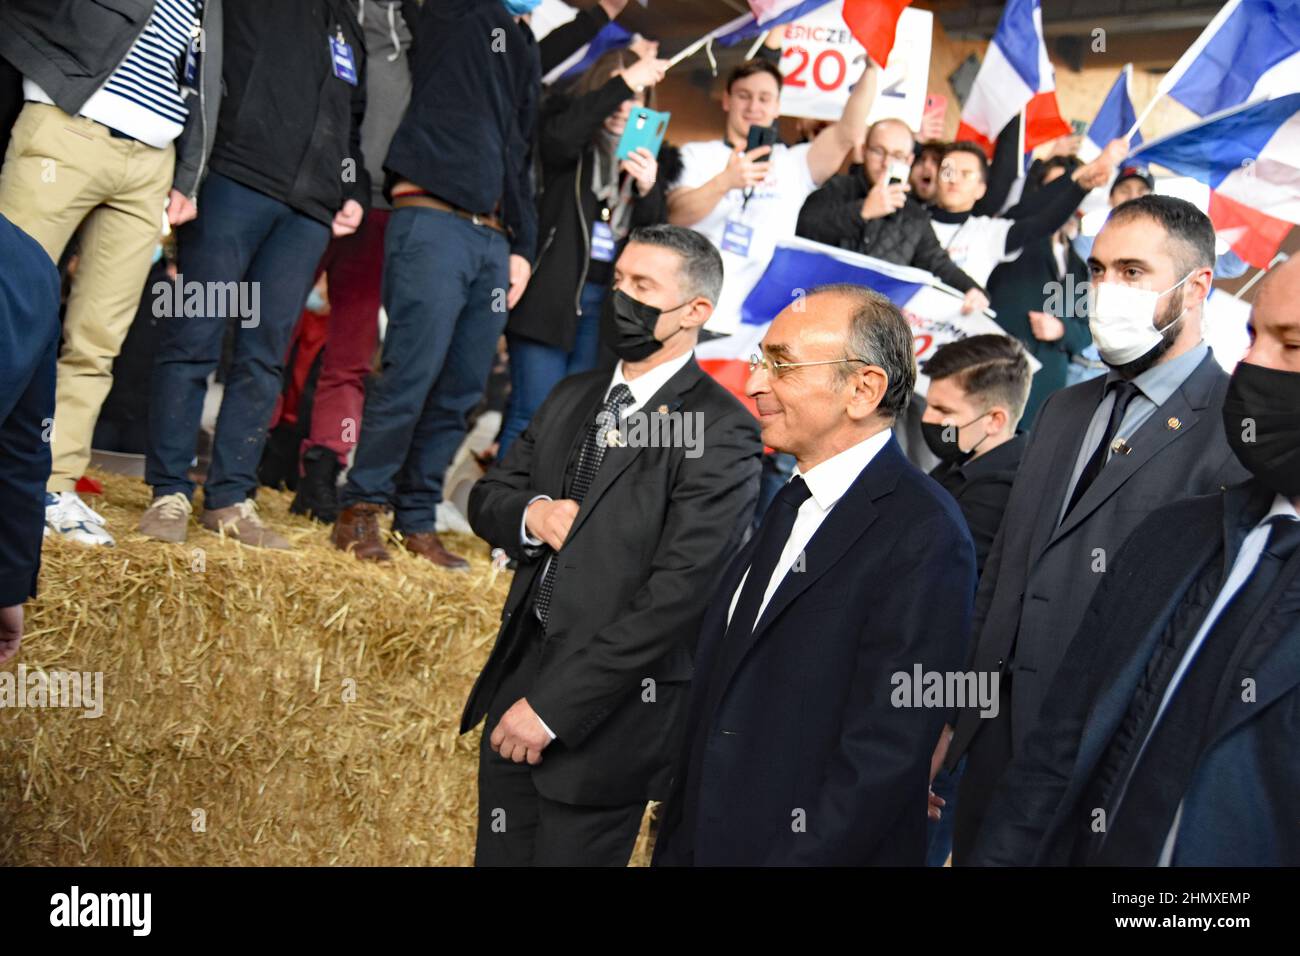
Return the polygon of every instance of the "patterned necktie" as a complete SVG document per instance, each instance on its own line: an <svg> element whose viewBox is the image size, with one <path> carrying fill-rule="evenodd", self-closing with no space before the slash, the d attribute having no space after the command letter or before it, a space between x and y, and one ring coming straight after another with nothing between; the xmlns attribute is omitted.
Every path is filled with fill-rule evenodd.
<svg viewBox="0 0 1300 956"><path fill-rule="evenodd" d="M609 444L608 433L619 425L623 409L633 403L632 391L625 385L620 383L612 388L588 429L580 450L568 497L581 504L599 470ZM544 570L535 600L535 613L545 629L548 623L549 610L559 565L552 554Z"/></svg>
<svg viewBox="0 0 1300 956"><path fill-rule="evenodd" d="M1179 807L1209 746L1213 743L1219 711L1215 709L1221 685L1235 676L1240 642L1249 635L1248 626L1261 607L1281 599L1273 593L1285 565L1300 546L1300 521L1275 517L1264 549L1253 572L1219 616L1191 662L1166 709L1134 761L1129 781L1118 807L1112 807L1106 833L1092 862L1098 865L1123 866L1156 866Z"/></svg>
<svg viewBox="0 0 1300 956"><path fill-rule="evenodd" d="M1115 398L1105 431L1099 444L1087 462L1079 477L1065 513L1067 517L1099 474L1107 462L1111 444L1114 439L1127 409L1133 398L1140 393L1139 387L1129 381L1115 381L1108 386L1108 391L1113 390Z"/></svg>

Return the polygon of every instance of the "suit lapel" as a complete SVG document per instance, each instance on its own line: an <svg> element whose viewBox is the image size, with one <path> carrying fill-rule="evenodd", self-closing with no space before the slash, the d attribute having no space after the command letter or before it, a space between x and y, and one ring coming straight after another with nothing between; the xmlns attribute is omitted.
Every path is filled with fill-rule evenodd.
<svg viewBox="0 0 1300 956"><path fill-rule="evenodd" d="M750 633L732 637L723 648L716 680L721 680L719 701L747 655L788 606L839 561L858 540L865 535L879 513L873 501L888 495L896 485L899 473L906 462L893 436L864 469L822 522L804 550L804 571L787 573Z"/></svg>
<svg viewBox="0 0 1300 956"><path fill-rule="evenodd" d="M1118 489L1167 446L1192 430L1206 404L1205 388L1207 373L1206 363L1215 361L1212 355L1207 355L1178 390L1162 405L1156 408L1128 442L1131 452L1127 454L1114 453L1083 496L1049 539L1048 546L1067 534L1112 496Z"/></svg>
<svg viewBox="0 0 1300 956"><path fill-rule="evenodd" d="M1043 493L1029 553L1036 559L1045 549L1057 526L1061 506L1064 500L1078 455L1083 433L1091 416L1100 402L1105 389L1105 376L1097 376L1079 391L1077 413L1073 408L1062 415L1062 426L1056 431L1054 448L1047 458L1049 469L1047 473L1038 477L1042 484Z"/></svg>
<svg viewBox="0 0 1300 956"><path fill-rule="evenodd" d="M1216 695L1212 719L1217 723L1206 750L1247 720L1263 713L1269 705L1300 683L1300 640L1294 639L1300 624L1300 551L1290 557L1271 593L1272 597L1252 618L1242 639L1246 647L1238 665L1229 669ZM1253 694L1246 700L1242 681L1246 676L1254 680Z"/></svg>
<svg viewBox="0 0 1300 956"><path fill-rule="evenodd" d="M570 540L594 511L602 497L618 478L644 451L644 446L628 447L608 447L599 469L581 505L568 536ZM689 389L703 373L693 357L639 408L639 412L654 413L663 405L667 412L676 411L682 404L680 396Z"/></svg>

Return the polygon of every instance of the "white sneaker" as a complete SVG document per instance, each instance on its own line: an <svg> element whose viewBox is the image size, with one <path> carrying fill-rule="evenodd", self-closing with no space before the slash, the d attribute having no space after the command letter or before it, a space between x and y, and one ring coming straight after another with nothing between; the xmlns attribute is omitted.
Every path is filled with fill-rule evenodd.
<svg viewBox="0 0 1300 956"><path fill-rule="evenodd" d="M47 533L53 533L82 544L93 545L113 546L115 541L105 528L105 519L85 504L75 491L58 493L46 493L45 521Z"/></svg>

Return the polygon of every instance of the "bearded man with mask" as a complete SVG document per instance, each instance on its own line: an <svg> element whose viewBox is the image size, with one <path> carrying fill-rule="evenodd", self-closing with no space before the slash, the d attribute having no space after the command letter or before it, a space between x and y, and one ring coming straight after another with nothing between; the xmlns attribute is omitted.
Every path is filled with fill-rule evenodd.
<svg viewBox="0 0 1300 956"><path fill-rule="evenodd" d="M1110 373L1054 393L1043 406L1024 453L1003 520L984 569L975 605L976 644L971 669L999 674L1000 703L996 715L982 718L977 708L961 711L949 747L945 733L935 754L951 769L967 755L955 813L954 863L966 863L995 787L1035 726L1048 689L1099 585L1105 580L1121 544L1153 510L1186 497L1215 493L1248 477L1226 441L1220 421L1229 379L1202 339L1202 316L1215 262L1214 231L1209 219L1186 200L1149 194L1116 207L1096 240L1089 262L1091 277L1090 330Z"/></svg>
<svg viewBox="0 0 1300 956"><path fill-rule="evenodd" d="M1295 304L1300 295L1300 260L1275 269L1257 293L1250 324L1251 346L1228 385L1219 427L1251 478L1241 486L1167 505L1142 522L1120 551L1091 605L1044 705L1039 725L1011 765L991 808L976 851L976 863L995 865L1218 866L1300 866L1300 835L1292 812L1300 778L1293 745L1300 731L1300 330ZM1093 824L1104 813L1104 829Z"/></svg>
<svg viewBox="0 0 1300 956"><path fill-rule="evenodd" d="M486 719L480 747L477 865L627 865L648 801L666 798L673 755L680 739L698 629L714 575L739 544L757 498L762 445L757 424L747 408L700 369L692 354L700 329L711 315L724 281L721 255L703 235L681 227L661 225L634 230L616 264L602 322L620 359L613 372L587 371L558 383L502 459L475 485L469 500L469 521L480 536L518 561L496 644L463 712L462 734Z"/></svg>

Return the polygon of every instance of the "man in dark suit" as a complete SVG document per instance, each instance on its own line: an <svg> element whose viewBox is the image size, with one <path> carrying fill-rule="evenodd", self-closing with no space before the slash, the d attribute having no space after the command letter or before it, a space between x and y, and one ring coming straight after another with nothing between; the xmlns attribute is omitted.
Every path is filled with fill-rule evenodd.
<svg viewBox="0 0 1300 956"><path fill-rule="evenodd" d="M965 525L953 499L905 459L890 431L915 385L914 341L909 326L892 302L864 287L839 285L814 290L776 316L753 360L747 390L757 403L764 444L795 456L798 471L774 498L755 536L728 567L702 624L684 746L658 838L654 862L663 865L923 865L926 851L926 796L930 756L944 718L944 701L922 701L920 683L951 674L964 660L975 584L974 551Z"/></svg>
<svg viewBox="0 0 1300 956"><path fill-rule="evenodd" d="M467 732L487 716L480 749L478 865L627 865L647 802L665 797L693 669L695 636L716 568L737 548L757 498L761 444L752 414L697 366L692 350L722 287L722 258L705 237L681 227L653 226L634 231L615 266L613 289L603 316L607 339L621 360L613 371L582 373L559 383L499 464L474 486L468 506L475 532L519 560L494 649L466 705L460 730Z"/></svg>
<svg viewBox="0 0 1300 956"><path fill-rule="evenodd" d="M995 785L1037 721L1044 695L1091 599L1123 541L1150 512L1174 500L1217 491L1247 478L1225 439L1218 421L1229 379L1202 340L1202 307L1211 285L1215 236L1209 219L1188 202L1150 194L1117 207L1097 237L1089 262L1094 290L1089 327L1110 373L1054 393L1045 403L1030 438L976 598L974 671L1000 674L1001 704L989 719L970 708L961 713L945 760L950 768L969 753L955 814L954 863L965 863Z"/></svg>
<svg viewBox="0 0 1300 956"><path fill-rule="evenodd" d="M0 665L17 654L23 633L23 602L35 595L45 519L45 486L51 470L50 431L54 416L56 367L59 338L59 278L56 268L39 244L0 214L0 358Z"/></svg>
<svg viewBox="0 0 1300 956"><path fill-rule="evenodd" d="M981 573L1002 519L1027 438L1018 429L1033 375L1024 348L1010 335L985 334L960 339L937 348L923 369L930 380L920 427L924 441L941 462L929 473L955 500L969 529L975 547L977 575ZM932 768L927 866L943 867L950 857L956 792L963 766L943 770L936 761Z"/></svg>
<svg viewBox="0 0 1300 956"><path fill-rule="evenodd" d="M1231 378L1221 417L1227 440L1253 478L1222 493L1182 501L1156 511L1129 538L1097 593L1022 753L1015 757L994 799L974 856L978 864L1165 866L1300 865L1300 833L1293 810L1300 783L1294 743L1300 733L1300 363L1300 331L1293 304L1300 298L1300 260L1275 270L1256 297L1250 350Z"/></svg>

